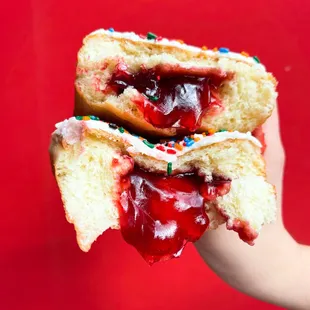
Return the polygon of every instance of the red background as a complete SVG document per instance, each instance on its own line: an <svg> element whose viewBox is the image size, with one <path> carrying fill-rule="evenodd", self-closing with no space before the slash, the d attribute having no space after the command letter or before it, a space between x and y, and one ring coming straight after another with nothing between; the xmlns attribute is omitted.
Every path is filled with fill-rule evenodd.
<svg viewBox="0 0 310 310"><path fill-rule="evenodd" d="M108 2L104 0L72 1L33 0L29 1L2 1L0 12L1 32L1 90L2 97L1 182L0 251L0 309L191 309L203 308L232 309L272 309L276 308L245 296L230 288L214 275L202 261L191 245L187 247L181 259L148 267L132 247L126 245L118 231L109 231L99 239L88 254L82 253L76 245L73 227L66 222L58 191L50 170L47 150L50 136L56 122L70 116L73 109L73 84L77 51L85 34L101 27L113 27L119 31L131 30L143 33L150 31L172 38L182 38L185 42L212 47L226 46L235 51L245 50L252 54L257 54L279 80L279 101L283 138L287 154L287 164L285 176L284 211L285 222L289 230L299 242L310 243L309 217L310 211L308 199L310 167L309 154L309 128L310 104L305 95L309 89L310 45L309 41L310 25L310 4L309 0L213 1L174 0L168 1L143 0Z"/></svg>

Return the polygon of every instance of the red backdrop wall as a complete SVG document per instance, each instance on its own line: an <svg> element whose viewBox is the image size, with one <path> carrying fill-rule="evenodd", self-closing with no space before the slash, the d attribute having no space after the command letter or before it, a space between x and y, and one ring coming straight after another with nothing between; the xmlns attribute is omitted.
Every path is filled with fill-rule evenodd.
<svg viewBox="0 0 310 310"><path fill-rule="evenodd" d="M309 38L310 28L310 2L306 0L214 1L173 0L169 1L150 0L116 1L97 0L79 1L26 0L22 1L3 1L0 9L1 37L1 77L2 111L1 164L0 269L0 309L127 309L211 309L215 306L219 309L272 309L276 308L237 293L214 275L202 261L191 245L187 247L181 259L148 267L134 249L127 245L117 231L109 231L101 237L88 254L82 253L76 245L73 227L66 222L58 191L50 170L47 150L50 136L55 123L71 115L73 107L73 84L77 51L85 34L101 27L113 27L120 31L131 30L143 33L151 31L166 37L181 38L188 43L213 47L227 46L236 51L246 50L251 54L257 54L279 80L279 101L283 138L287 154L287 164L285 176L284 215L287 227L298 241L310 244L310 232L309 223L310 211L308 199L310 167L309 154L310 149L309 132L310 104L306 95L309 88L310 48Z"/></svg>

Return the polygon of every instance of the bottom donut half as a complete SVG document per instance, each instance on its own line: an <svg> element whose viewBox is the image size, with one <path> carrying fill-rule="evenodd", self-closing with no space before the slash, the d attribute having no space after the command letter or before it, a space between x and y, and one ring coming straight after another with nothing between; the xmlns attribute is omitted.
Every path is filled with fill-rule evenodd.
<svg viewBox="0 0 310 310"><path fill-rule="evenodd" d="M138 136L131 134L121 127L100 121L93 117L78 117L66 120L56 125L56 129L52 136L50 154L55 176L62 196L67 220L75 226L78 244L83 251L88 251L95 240L106 230L111 228L120 230L126 242L134 246L149 264L180 256L186 243L197 241L205 231L213 229L224 223L229 230L236 231L244 242L253 245L263 225L274 221L276 217L276 194L273 186L265 180L265 163L261 154L261 144L250 133L226 132L195 134L177 141L173 140L152 143Z"/></svg>

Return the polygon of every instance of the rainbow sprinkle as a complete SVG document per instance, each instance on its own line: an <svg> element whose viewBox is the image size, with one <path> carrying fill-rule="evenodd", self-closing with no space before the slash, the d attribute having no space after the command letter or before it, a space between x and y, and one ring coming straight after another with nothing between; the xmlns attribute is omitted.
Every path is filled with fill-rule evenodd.
<svg viewBox="0 0 310 310"><path fill-rule="evenodd" d="M248 53L244 51L242 51L241 54L242 55L246 57L249 57L249 53Z"/></svg>
<svg viewBox="0 0 310 310"><path fill-rule="evenodd" d="M172 162L169 162L167 165L167 173L169 176L172 172Z"/></svg>
<svg viewBox="0 0 310 310"><path fill-rule="evenodd" d="M203 50L207 50L208 49L207 46L202 46L201 49Z"/></svg>
<svg viewBox="0 0 310 310"><path fill-rule="evenodd" d="M221 53L229 53L230 50L228 48L222 47L219 49L220 54Z"/></svg>
<svg viewBox="0 0 310 310"><path fill-rule="evenodd" d="M119 127L118 130L122 133L126 132L125 131L123 127Z"/></svg>
<svg viewBox="0 0 310 310"><path fill-rule="evenodd" d="M157 35L151 32L148 32L147 34L147 38L148 40L152 40L157 38Z"/></svg>
<svg viewBox="0 0 310 310"><path fill-rule="evenodd" d="M108 29L108 31L113 32L115 31L114 28L112 28L112 27Z"/></svg>
<svg viewBox="0 0 310 310"><path fill-rule="evenodd" d="M156 148L157 149L161 151L165 151L165 149L163 145L157 145Z"/></svg>
<svg viewBox="0 0 310 310"><path fill-rule="evenodd" d="M98 120L96 121L100 120L99 117L91 115L89 116L91 120Z"/></svg>
<svg viewBox="0 0 310 310"><path fill-rule="evenodd" d="M181 144L177 143L176 142L174 146L177 150L182 151L183 150L183 146Z"/></svg>
<svg viewBox="0 0 310 310"><path fill-rule="evenodd" d="M190 139L186 142L186 146L188 147L192 146L195 142L194 140Z"/></svg>
<svg viewBox="0 0 310 310"><path fill-rule="evenodd" d="M149 100L154 101L160 100L159 99L159 97L157 96L148 96Z"/></svg>
<svg viewBox="0 0 310 310"><path fill-rule="evenodd" d="M253 56L253 59L258 63L260 63L260 61L258 57L257 56Z"/></svg>
<svg viewBox="0 0 310 310"><path fill-rule="evenodd" d="M85 120L83 121L91 120L95 120L99 121L100 120L99 117L91 115L87 115L89 116L75 116L75 119L78 120Z"/></svg>
<svg viewBox="0 0 310 310"><path fill-rule="evenodd" d="M167 153L170 154L176 154L176 151L173 149L167 149Z"/></svg>
<svg viewBox="0 0 310 310"><path fill-rule="evenodd" d="M142 142L150 148L154 148L155 146L155 145L149 142L145 139L146 140L142 140L144 141Z"/></svg>
<svg viewBox="0 0 310 310"><path fill-rule="evenodd" d="M117 125L113 123L109 123L108 126L113 129L117 129L119 127Z"/></svg>

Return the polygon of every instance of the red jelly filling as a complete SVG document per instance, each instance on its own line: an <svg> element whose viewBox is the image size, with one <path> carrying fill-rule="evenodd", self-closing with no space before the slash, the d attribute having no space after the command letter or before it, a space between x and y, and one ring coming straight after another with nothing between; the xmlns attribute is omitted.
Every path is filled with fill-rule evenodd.
<svg viewBox="0 0 310 310"><path fill-rule="evenodd" d="M162 128L174 127L185 128L192 132L200 127L202 118L206 113L213 114L221 111L222 107L218 94L219 88L225 80L231 79L232 75L219 70L195 68L187 69L176 66L163 65L150 69L141 68L139 72L133 74L128 72L126 66L120 63L116 68L108 84L108 89L113 91L119 95L128 87L134 87L142 95L133 100L144 114L144 118L155 127Z"/></svg>
<svg viewBox="0 0 310 310"><path fill-rule="evenodd" d="M210 183L205 183L203 178L193 173L181 174L174 176L165 176L146 172L136 167L132 173L122 179L120 183L123 189L120 199L119 211L120 215L120 225L122 234L126 242L134 246L150 265L156 262L167 260L179 256L187 242L194 242L198 240L208 227L209 223L208 217L205 211L205 202L214 200L218 196L226 194L230 188L230 181L219 179L215 179Z"/></svg>
<svg viewBox="0 0 310 310"><path fill-rule="evenodd" d="M232 224L232 225L227 224L227 228L230 230L233 230L238 233L240 239L249 244L250 245L254 245L254 240L258 237L258 233L254 230L251 227L248 222L238 220L234 220Z"/></svg>

